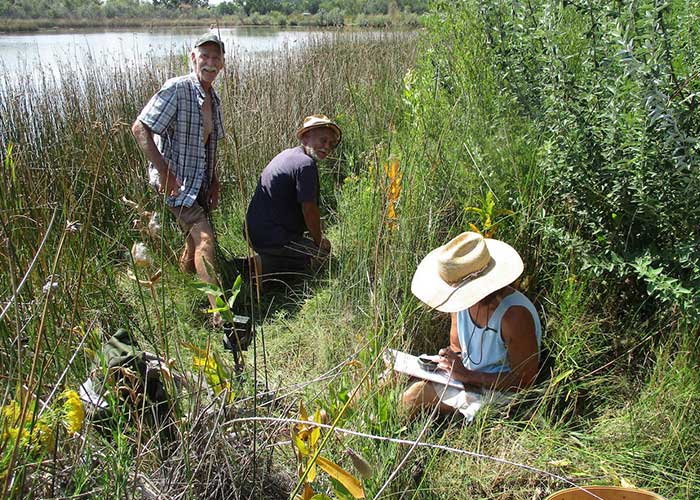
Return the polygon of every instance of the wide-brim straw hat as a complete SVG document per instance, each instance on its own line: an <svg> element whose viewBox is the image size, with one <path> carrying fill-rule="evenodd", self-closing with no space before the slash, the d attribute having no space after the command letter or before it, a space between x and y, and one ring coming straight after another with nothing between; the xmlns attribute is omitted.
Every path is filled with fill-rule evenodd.
<svg viewBox="0 0 700 500"><path fill-rule="evenodd" d="M522 260L517 251L509 245L501 241L482 237L478 232L464 232L446 244L430 252L420 263L412 279L411 290L415 296L430 307L443 312L456 312L467 309L492 293L514 282L521 274L524 268Z"/></svg>
<svg viewBox="0 0 700 500"><path fill-rule="evenodd" d="M296 137L300 140L305 133L313 129L326 127L332 129L336 135L335 147L340 143L342 136L342 132L338 125L325 115L321 114L316 115L311 115L304 118L302 127L297 130Z"/></svg>

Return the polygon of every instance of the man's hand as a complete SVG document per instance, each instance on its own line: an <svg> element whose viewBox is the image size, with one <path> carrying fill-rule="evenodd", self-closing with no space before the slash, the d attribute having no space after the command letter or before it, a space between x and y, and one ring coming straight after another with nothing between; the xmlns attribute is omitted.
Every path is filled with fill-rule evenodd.
<svg viewBox="0 0 700 500"><path fill-rule="evenodd" d="M438 354L443 357L448 357L458 359L461 361L461 354L462 353L453 351L450 346L448 346L439 350Z"/></svg>
<svg viewBox="0 0 700 500"><path fill-rule="evenodd" d="M160 189L161 193L165 193L169 196L174 197L178 196L181 190L182 185L176 176L168 166L167 170L164 172L159 172L160 176Z"/></svg>
<svg viewBox="0 0 700 500"><path fill-rule="evenodd" d="M331 245L330 241L326 238L322 236L319 246L319 250L328 254L330 254L331 250Z"/></svg>
<svg viewBox="0 0 700 500"><path fill-rule="evenodd" d="M302 202L302 213L308 230L313 239L315 245L318 247L319 253L318 257L324 257L330 253L331 249L331 244L323 235L320 218L320 212L316 202Z"/></svg>
<svg viewBox="0 0 700 500"><path fill-rule="evenodd" d="M209 210L213 210L217 208L219 203L220 195L220 184L217 177L214 177L211 182L209 187L208 198L208 206Z"/></svg>

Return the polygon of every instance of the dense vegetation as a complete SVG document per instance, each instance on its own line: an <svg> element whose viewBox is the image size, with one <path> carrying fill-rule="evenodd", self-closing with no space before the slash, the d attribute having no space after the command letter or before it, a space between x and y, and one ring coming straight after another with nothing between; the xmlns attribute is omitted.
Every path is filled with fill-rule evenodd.
<svg viewBox="0 0 700 500"><path fill-rule="evenodd" d="M697 319L700 312L698 82L700 8L685 2L527 2L462 0L436 3L426 35L394 34L378 40L338 38L259 61L230 61L221 89L230 139L223 149L224 204L215 219L223 254L245 254L239 223L261 168L277 152L291 143L300 117L318 110L336 117L344 131L343 145L322 171L322 198L336 259L316 280L299 288L265 291L261 298L246 286L234 308L253 317L257 332L243 380L228 376L218 334L203 328L202 298L175 268L180 236L166 216L163 236L149 236L141 212L159 208L145 184L142 160L128 132L129 121L165 77L183 71L180 59L136 73L85 68L63 75L60 92L49 94L41 81L10 89L0 105L3 170L0 197L2 296L0 362L5 369L0 472L3 490L18 498L31 492L45 498L83 494L108 499L138 490L157 497L230 498L284 498L299 483L297 465L310 459L289 443L290 431L350 471L358 453L370 463L373 474L362 481L368 497L540 499L569 484L633 484L677 500L699 498L700 383ZM407 291L414 268L424 254L471 224L513 244L525 258L526 272L518 286L535 299L545 321L545 342L554 368L550 376L503 408L487 408L471 426L430 424L428 417L410 423L395 408L402 384L382 377L381 353L388 345L421 353L446 344L446 319L425 309ZM110 399L110 423L73 425L70 393L89 373L100 345L121 326L131 331L143 347L173 361L173 371L201 373L236 392L206 395L192 387L177 393L174 443L135 409ZM313 440L307 427L284 419L304 417L306 411L365 436L324 431ZM128 252L133 241L144 241L155 255L152 267L136 268ZM320 472L312 487L318 492L343 489ZM128 277L151 277L159 267L164 273L154 285ZM414 441L448 446L450 450L405 445Z"/></svg>

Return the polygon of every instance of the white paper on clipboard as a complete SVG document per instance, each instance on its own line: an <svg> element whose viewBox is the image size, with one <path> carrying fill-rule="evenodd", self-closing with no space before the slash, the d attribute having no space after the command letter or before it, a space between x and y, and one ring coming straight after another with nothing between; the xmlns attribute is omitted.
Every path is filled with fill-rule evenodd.
<svg viewBox="0 0 700 500"><path fill-rule="evenodd" d="M387 354L393 361L393 369L398 372L407 374L411 376L447 385L459 389L463 391L464 387L462 383L449 377L444 371L429 371L424 369L419 365L417 357L404 352L392 349L388 349Z"/></svg>

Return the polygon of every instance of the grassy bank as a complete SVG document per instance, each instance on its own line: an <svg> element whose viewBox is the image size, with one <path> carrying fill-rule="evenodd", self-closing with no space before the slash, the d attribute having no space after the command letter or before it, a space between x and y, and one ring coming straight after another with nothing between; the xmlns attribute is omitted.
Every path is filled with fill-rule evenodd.
<svg viewBox="0 0 700 500"><path fill-rule="evenodd" d="M183 72L182 59L136 71L105 72L102 67L63 72L59 91L48 93L40 80L10 91L1 103L3 171L0 195L2 298L0 361L5 368L4 403L17 402L27 424L24 442L8 433L20 418L5 410L1 446L3 487L11 496L115 498L138 490L160 498L286 498L298 481L298 459L290 443L290 422L239 420L299 418L301 400L310 414L321 409L340 427L364 434L341 433L325 442L323 454L353 472L350 449L368 461L373 475L362 480L368 497L540 499L570 484L636 484L673 499L695 499L700 493L697 413L700 409L696 308L697 288L696 213L697 179L687 175L687 165L697 165L696 145L676 150L678 137L696 137L693 12L679 4L657 12L644 2L629 12L536 2L512 11L512 2L443 2L424 40L408 33L388 34L382 40L340 39L294 52L277 52L268 60L232 61L220 86L228 138L221 151L223 205L214 217L222 252L244 255L240 224L260 170L275 153L291 144L301 116L320 111L335 117L344 131L341 149L322 166L322 205L336 259L317 279L298 288L268 291L259 303L249 288L243 294L258 329L243 381L229 380L236 394L232 407L190 386L178 390L172 442L140 413L110 401L113 418L102 431L86 423L75 437L59 420L63 388L75 388L93 368L94 352L119 326L131 330L143 348L173 359L173 369L198 371L208 347L224 365L219 336L204 329L203 298L174 267L181 239L171 220L163 217L163 235L153 238L139 223L141 210L163 210L145 184L144 162L127 130L133 117L165 78ZM409 293L410 277L422 256L471 224L513 244L525 258L526 272L518 286L534 299L546 324L544 341L554 363L553 375L503 408L487 408L472 425L427 425L426 418L410 422L396 410L403 382L382 377L381 353L386 346L429 352L446 344L447 320L421 306ZM134 268L129 251L133 241L147 242L156 262L148 268ZM644 51L621 57L614 36L624 26L632 47L660 47L657 56ZM146 279L160 267L164 273L153 289L128 277L129 270ZM48 407L55 413L54 432L39 432ZM314 491L333 491L327 474L319 472ZM451 449L406 445L415 439ZM183 341L204 349L196 360ZM140 205L138 211L121 201L122 195ZM272 389L276 400L258 393Z"/></svg>
<svg viewBox="0 0 700 500"><path fill-rule="evenodd" d="M214 17L208 14L196 17L163 17L141 18L124 17L23 19L3 18L0 33L17 33L47 30L82 29L93 28L105 29L110 28L139 28L172 27L207 26L211 24L217 24L221 27L248 26L293 27L334 27L347 26L381 28L416 28L421 26L423 17L417 14L399 13L392 15L369 15L345 16L340 13L331 12L311 15L294 14L286 15L280 13L260 14L254 13L249 15Z"/></svg>
<svg viewBox="0 0 700 500"><path fill-rule="evenodd" d="M106 18L104 19L3 19L2 33L24 33L48 30L84 29L91 28L137 28L201 26L216 22L213 18L192 19L136 18Z"/></svg>

